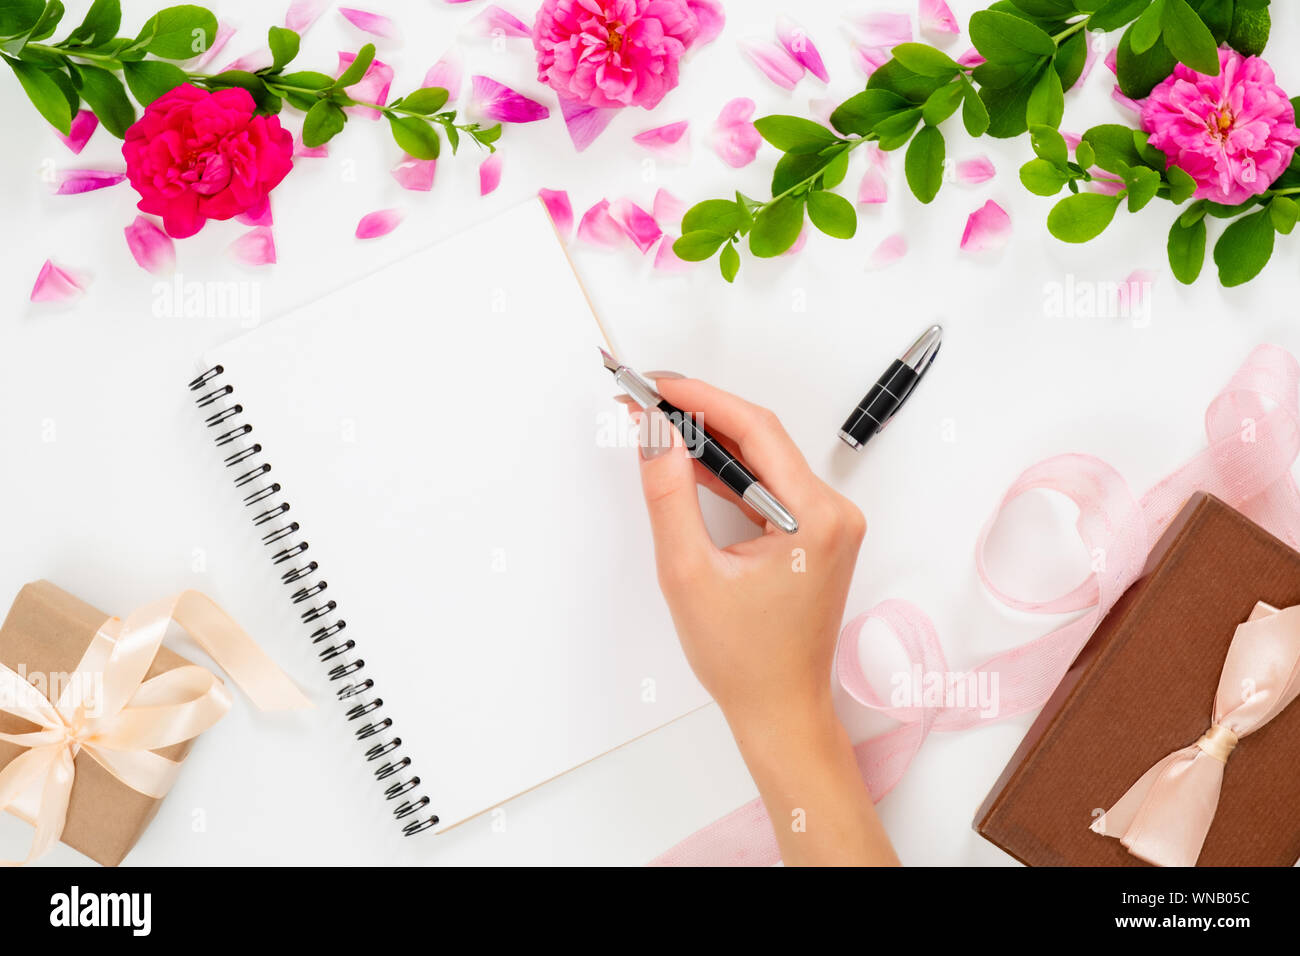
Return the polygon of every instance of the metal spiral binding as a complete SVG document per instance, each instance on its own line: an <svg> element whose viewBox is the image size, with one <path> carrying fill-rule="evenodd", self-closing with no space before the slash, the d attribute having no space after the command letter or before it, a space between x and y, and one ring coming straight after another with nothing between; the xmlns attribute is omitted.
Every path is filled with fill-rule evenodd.
<svg viewBox="0 0 1300 956"><path fill-rule="evenodd" d="M362 721L353 732L357 740L374 741L363 754L368 763L383 761L372 771L376 779L387 783L383 793L390 802L402 798L391 811L408 837L436 826L438 815L417 816L431 804L428 797L414 793L421 780L411 772L411 759L398 753L403 741L393 733L392 719L382 715L383 701L374 691L374 681L361 675L365 660L351 657L356 642L342 635L348 624L338 613L338 603L327 595L328 585L316 560L302 559L309 548L297 521L288 517L292 510L278 482L268 479L272 469L259 442L249 439L253 426L241 420L244 406L232 401L233 386L216 382L226 371L218 364L189 382L189 391L200 393L194 400L200 410L220 406L204 419L218 448L232 447L223 464L233 471L235 487L246 492L243 500L276 568L285 567L279 578L286 587L294 586L289 596L303 623L314 625L308 638L319 647L318 659L329 664L327 679L338 684L335 697L348 703L347 720Z"/></svg>

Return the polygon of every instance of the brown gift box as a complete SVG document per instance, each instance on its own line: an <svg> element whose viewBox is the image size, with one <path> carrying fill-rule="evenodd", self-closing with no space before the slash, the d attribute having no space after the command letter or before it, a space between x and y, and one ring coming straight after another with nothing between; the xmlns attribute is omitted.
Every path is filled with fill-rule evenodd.
<svg viewBox="0 0 1300 956"><path fill-rule="evenodd" d="M1146 865L1114 839L1090 831L1094 814L1113 805L1152 765L1172 752L1195 742L1208 728L1221 670L1234 632L1260 600L1279 608L1300 604L1300 555L1215 497L1200 493L1189 500L1150 556L1143 575L1109 612L1039 715L976 816L976 831L1023 863L1038 866ZM1197 864L1202 866L1294 865L1300 854L1300 708L1299 701L1240 742L1228 761L1216 815Z"/></svg>
<svg viewBox="0 0 1300 956"><path fill-rule="evenodd" d="M110 617L47 581L38 581L22 587L0 629L0 662L17 671L22 666L28 674L66 674L74 671L96 632ZM162 800L147 796L125 785L84 751L75 756L75 775L62 841L107 867L119 864L137 841L156 813ZM145 680L191 662L161 646ZM0 713L0 732L23 733L37 729L33 724L9 714ZM171 760L180 760L190 751L191 740L155 751ZM0 769L24 751L18 746L0 740Z"/></svg>

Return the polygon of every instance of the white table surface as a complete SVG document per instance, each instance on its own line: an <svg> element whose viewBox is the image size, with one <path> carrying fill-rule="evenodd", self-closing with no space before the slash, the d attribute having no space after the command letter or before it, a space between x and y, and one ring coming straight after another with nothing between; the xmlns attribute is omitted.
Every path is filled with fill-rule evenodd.
<svg viewBox="0 0 1300 956"><path fill-rule="evenodd" d="M1025 193L1014 171L1030 155L1026 141L971 143L958 128L949 135L951 157L991 156L999 176L982 186L949 185L928 209L908 196L895 160L887 206L864 209L857 239L843 244L814 234L802 255L760 264L747 258L736 286L722 284L712 263L681 276L660 276L630 246L615 253L574 246L575 263L626 357L643 368L671 368L709 379L778 411L818 472L859 503L871 522L848 607L854 614L889 596L912 599L933 615L954 670L1043 632L1051 622L1005 612L981 591L971 557L976 533L1010 481L1027 465L1059 451L1091 452L1115 464L1140 491L1203 446L1203 408L1256 343L1271 341L1300 351L1294 300L1300 241L1282 239L1268 273L1246 288L1224 292L1209 273L1192 289L1176 285L1163 260L1170 209L1158 202L1133 218L1122 212L1102 243L1068 248L1045 233L1048 202ZM0 586L4 603L27 581L44 577L115 613L188 587L206 591L240 620L304 687L319 691L324 678L239 516L232 516L184 387L198 353L242 331L240 317L155 317L156 281L131 261L121 231L137 214L127 184L79 197L53 197L43 177L52 167L121 166L118 143L100 129L80 158L70 154L8 80L0 83L6 142L0 160L4 255L0 257L0 499L4 515ZM403 192L386 172L398 157L383 127L356 120L332 144L329 159L304 159L273 195L278 265L254 270L233 264L223 249L247 227L215 222L177 248L182 280L251 282L264 319L548 187L569 189L578 215L601 197L629 196L648 208L660 185L690 202L740 189L762 196L774 152L741 171L727 170L708 146L713 118L731 97L752 96L764 112L807 112L810 98L843 98L860 88L838 3L732 0L724 36L686 61L682 83L652 115L626 110L585 154L574 153L559 118L505 131L502 188L480 199L473 147L440 162L432 194ZM329 701L311 717L259 718L242 704L204 737L129 862L136 864L334 863L639 864L756 793L718 711L710 706L433 840L400 838ZM973 732L933 737L880 811L904 862L947 865L1011 863L970 829L973 814L1031 720L1025 716ZM935 319L949 332L934 373L890 430L858 457L835 439L840 421L895 353ZM397 70L394 94L412 89L481 4L371 2L401 24L405 38L379 54ZM831 67L830 89L808 76L791 95L771 85L739 55L737 38L769 36L779 11L798 15ZM1146 316L1051 316L1044 306L1052 283L1120 281L1140 267L1157 275ZM1040 591L1074 579L1086 565L1055 508L1027 508L1038 521L1012 557ZM532 78L529 42L463 39L469 67L556 103ZM1010 211L1015 232L1002 254L975 258L957 251L965 217L991 197ZM240 29L218 63L249 51L283 15L277 4L221 0L217 15ZM72 306L34 306L26 298L45 258L91 275L88 293ZM685 167L657 163L630 141L636 131L689 117L693 155ZM299 65L333 70L336 52L365 42L331 9L305 38ZM1100 65L1068 105L1067 130L1121 117L1109 98L1110 74ZM1300 59L1277 55L1282 39L1300 41L1300 11L1275 3L1274 58L1282 85L1300 91ZM487 386L478 356L430 355L430 373L463 379L467 396ZM361 214L393 205L407 212L397 232L368 244L351 238ZM884 272L864 269L878 241L901 229L912 251ZM25 848L25 827L0 820L0 857ZM450 321L425 292L412 297L412 321ZM123 21L133 30L155 8L129 0ZM86 859L60 845L45 862L76 865ZM914 11L914 3L859 3L858 10ZM856 733L884 726L843 708ZM628 514L628 533L641 540L644 515ZM864 160L857 156L845 190L855 190ZM983 4L952 2L961 21ZM534 2L503 4L529 20ZM71 26L89 4L69 1Z"/></svg>

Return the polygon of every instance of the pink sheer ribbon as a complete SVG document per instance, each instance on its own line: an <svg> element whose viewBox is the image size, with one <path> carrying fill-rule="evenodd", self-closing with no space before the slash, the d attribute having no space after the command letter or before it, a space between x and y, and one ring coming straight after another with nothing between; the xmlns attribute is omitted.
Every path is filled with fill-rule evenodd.
<svg viewBox="0 0 1300 956"><path fill-rule="evenodd" d="M145 680L171 621L178 622L227 673L260 710L306 709L314 706L238 624L207 597L193 590L137 609L124 620L110 618L93 637L74 673L52 701L14 671L0 663L0 711L22 718L39 728L26 733L0 733L0 739L27 748L0 771L0 811L10 810L34 825L33 842L24 861L0 861L2 866L35 860L60 840L64 828L75 775L74 757L83 750L129 788L159 799L170 790L181 765L153 751L199 736L222 718L232 705L229 692L215 675L198 665L184 665Z"/></svg>
<svg viewBox="0 0 1300 956"><path fill-rule="evenodd" d="M927 674L947 673L948 667L936 630L924 612L910 603L888 599L850 622L840 636L835 667L837 679L856 704L898 720L900 726L856 745L855 752L864 783L876 801L884 797L900 779L930 732L957 732L1042 707L1100 620L1141 572L1150 549L1192 493L1203 490L1219 497L1292 546L1300 548L1300 493L1290 471L1300 451L1300 366L1289 352L1275 345L1259 345L1210 404L1205 417L1208 448L1136 499L1118 471L1095 457L1068 453L1029 467L1013 484L979 536L976 548L977 574L993 596L1012 609L1045 614L1084 612L1065 626L991 658L966 675L998 674L1001 707L995 716L984 715L978 705L892 707L878 695L864 673L859 656L859 636L867 620L878 619L888 627L907 656L909 667ZM1022 600L1003 592L990 579L984 555L988 535L1010 501L1034 489L1063 493L1080 508L1076 528L1089 553L1099 556L1098 569L1069 593L1045 602ZM760 800L755 800L697 832L653 861L652 865L772 865L780 860L774 832Z"/></svg>
<svg viewBox="0 0 1300 956"><path fill-rule="evenodd" d="M1193 866L1198 859L1216 812L1228 759L1239 740L1262 727L1288 707L1300 693L1300 606L1279 610L1260 601L1248 621L1238 626L1228 650L1214 700L1209 730L1196 742L1170 754L1151 767L1109 810L1094 820L1091 829L1102 835L1116 837L1135 856L1159 866Z"/></svg>

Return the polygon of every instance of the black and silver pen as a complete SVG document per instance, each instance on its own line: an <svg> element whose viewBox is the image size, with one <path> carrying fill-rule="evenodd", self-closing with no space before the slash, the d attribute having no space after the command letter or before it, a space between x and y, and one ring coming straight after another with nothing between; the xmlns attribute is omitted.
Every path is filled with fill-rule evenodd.
<svg viewBox="0 0 1300 956"><path fill-rule="evenodd" d="M933 325L925 331L901 357L893 362L845 421L838 436L853 449L860 450L870 438L882 428L902 406L933 361L941 346L942 330L939 325Z"/></svg>
<svg viewBox="0 0 1300 956"><path fill-rule="evenodd" d="M775 527L791 535L798 530L797 520L758 480L749 470L688 414L665 400L643 376L619 362L602 348L601 352L603 363L613 374L616 382L629 396L646 410L657 407L681 433L688 451L747 504Z"/></svg>

